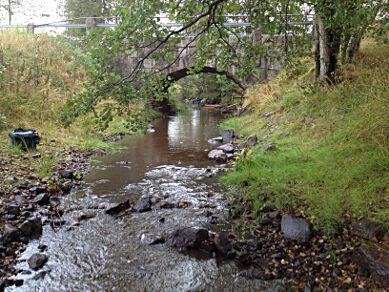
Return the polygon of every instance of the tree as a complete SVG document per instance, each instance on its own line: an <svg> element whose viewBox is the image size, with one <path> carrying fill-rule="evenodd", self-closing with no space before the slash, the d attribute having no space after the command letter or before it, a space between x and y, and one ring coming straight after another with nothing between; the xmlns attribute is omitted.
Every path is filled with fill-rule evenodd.
<svg viewBox="0 0 389 292"><path fill-rule="evenodd" d="M6 3L1 5L0 4L0 8L2 8L6 10L8 15L8 24L11 25L12 23L12 19L14 8L15 6L19 6L21 4L20 1L21 0L3 0L7 2Z"/></svg>
<svg viewBox="0 0 389 292"><path fill-rule="evenodd" d="M75 19L83 17L107 17L111 16L111 12L114 6L115 0L66 0L65 9L66 16L70 19ZM85 34L85 30L81 29L73 29L68 31L69 34L77 36L81 36ZM96 19L96 23L102 23L106 21L106 19L102 18L100 19Z"/></svg>
<svg viewBox="0 0 389 292"><path fill-rule="evenodd" d="M132 98L150 98L165 99L169 81L165 72L178 61L180 57L190 45L195 44L197 49L194 55L195 63L187 70L193 74L200 72L210 63L215 64L215 72L223 72L229 66L236 67L235 77L243 80L256 73L261 64L260 60L291 62L293 58L312 53L312 29L308 24L313 11L315 15L314 22L316 73L319 80L324 83L331 83L335 81L340 52L344 52L350 56L343 60L351 61L361 39L367 28L374 20L385 5L384 0L313 0L309 1L297 0L162 0L120 0L111 12L118 20L117 28L110 30L96 30L91 34L88 42L91 46L89 51L100 65L90 86L93 96L85 98L84 103L90 102L88 109L105 97L117 99L122 104ZM113 60L119 60L133 54L142 55L138 62L128 70L128 74L123 77L116 75L113 66ZM228 22L250 22L252 26L233 28L224 24ZM191 41L177 52L176 48L187 35L192 35ZM156 64L152 70L145 70L143 64L151 59ZM175 27L162 26L165 20L182 24ZM261 30L260 34L254 33L257 28Z"/></svg>

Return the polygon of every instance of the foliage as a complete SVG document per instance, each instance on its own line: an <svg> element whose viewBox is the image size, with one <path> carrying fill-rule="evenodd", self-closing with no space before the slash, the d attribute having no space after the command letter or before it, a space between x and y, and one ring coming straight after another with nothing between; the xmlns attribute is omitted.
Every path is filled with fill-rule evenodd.
<svg viewBox="0 0 389 292"><path fill-rule="evenodd" d="M214 104L223 102L228 103L234 101L234 98L242 96L241 89L224 75L218 75L207 73L205 74L201 74L189 76L178 81L174 85L169 88L169 96L174 99L191 101L196 100L201 100L207 103Z"/></svg>
<svg viewBox="0 0 389 292"><path fill-rule="evenodd" d="M249 115L227 121L223 127L236 126L238 132L247 135L256 133L263 139L263 143L275 142L276 151L264 152L261 147L256 148L251 155L243 155L236 163L236 169L221 179L226 183L235 184L243 189L247 199L252 201L257 211L265 204L275 205L282 209L294 209L298 212L302 208L312 219L316 225L323 228L328 232L332 232L340 224L362 217L369 217L389 227L385 217L388 213L388 173L389 169L388 136L387 96L388 88L388 47L369 43L358 57L356 64L343 66L341 72L343 83L331 88L322 88L310 85L309 76L303 74L292 78L282 75L276 80L267 85L257 87L250 92L251 111ZM263 113L274 112L266 118Z"/></svg>

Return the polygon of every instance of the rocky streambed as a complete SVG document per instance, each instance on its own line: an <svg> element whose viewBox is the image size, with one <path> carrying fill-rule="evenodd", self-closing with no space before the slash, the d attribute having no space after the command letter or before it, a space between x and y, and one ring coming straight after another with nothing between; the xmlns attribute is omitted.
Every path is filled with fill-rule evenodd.
<svg viewBox="0 0 389 292"><path fill-rule="evenodd" d="M17 204L19 192L15 189L9 200L19 207L3 208L3 221L11 224L13 228L3 228L3 248L0 252L7 258L2 264L7 269L1 276L8 291L29 291L33 290L64 291L94 290L105 291L283 291L291 287L300 290L338 288L348 289L384 287L387 273L387 254L380 252L379 256L362 244L357 232L367 234L362 230L373 230L373 224L358 224L359 228L348 228L334 239L314 230L309 222L301 216L282 213L270 207L264 208L259 217L253 217L251 207L236 192L219 186L217 176L226 170L226 163L246 148L258 145L259 139L253 135L243 142L235 139L233 131L218 132L217 127L221 118L216 112L195 110L186 115L181 115L158 121L155 125L155 131L143 136L126 137L120 142L126 150L98 158L102 161L94 166L83 182L78 179L89 169L81 154L70 153L66 163L59 167L51 181L35 183L36 189L29 185L19 190L26 201ZM379 228L369 233L369 237L382 242L382 235ZM274 150L275 144L258 146L267 151ZM69 193L71 184L81 186Z"/></svg>

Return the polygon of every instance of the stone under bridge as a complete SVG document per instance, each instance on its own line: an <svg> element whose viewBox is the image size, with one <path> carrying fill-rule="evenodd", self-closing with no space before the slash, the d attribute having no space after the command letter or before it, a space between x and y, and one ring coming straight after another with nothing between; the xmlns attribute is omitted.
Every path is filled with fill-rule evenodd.
<svg viewBox="0 0 389 292"><path fill-rule="evenodd" d="M129 76L138 65L140 70L154 72L158 68L166 68L159 73L166 73L171 83L192 74L191 68L195 65L194 56L197 50L196 44L190 36L184 38L181 42L174 47L174 55L177 56L176 62L170 65L159 62L153 59L143 59L149 52L145 49L141 52L133 52L129 57L118 57L111 63L123 77ZM250 83L257 82L265 82L277 74L281 66L281 62L270 62L267 58L262 58L257 61L255 72L252 76L243 80L238 79L236 75L238 68L231 66L221 71L216 61L212 60L208 61L202 69L195 74L202 73L211 73L224 75L242 88L246 88ZM246 35L243 37L250 37L253 43L260 45L266 37L261 34L259 30L254 30L251 35ZM280 36L273 41L273 48L282 41ZM232 35L229 40L231 44L235 41ZM237 48L238 53L241 49ZM139 66L141 60L143 60Z"/></svg>

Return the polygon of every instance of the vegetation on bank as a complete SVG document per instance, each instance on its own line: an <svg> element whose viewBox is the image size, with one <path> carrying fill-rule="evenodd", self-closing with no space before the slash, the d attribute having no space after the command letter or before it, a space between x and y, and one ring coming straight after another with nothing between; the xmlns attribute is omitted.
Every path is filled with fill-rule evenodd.
<svg viewBox="0 0 389 292"><path fill-rule="evenodd" d="M285 71L275 80L268 84L255 86L248 93L248 114L224 122L223 128L233 128L240 134L247 136L255 132L261 140L261 144L274 143L275 147L273 151L265 151L259 146L242 154L236 162L236 168L221 179L224 183L237 185L243 190L245 198L252 203L256 212L266 205L272 205L290 212L303 213L311 219L316 226L332 233L342 224L364 217L369 218L381 223L388 230L389 203L388 188L389 180L388 171L389 163L388 142L389 132L388 103L389 81L389 46L366 40L355 62L342 66L338 76L338 84L324 88L314 83L312 64L310 60L304 60L291 71Z"/></svg>
<svg viewBox="0 0 389 292"><path fill-rule="evenodd" d="M35 35L14 31L1 31L0 36L0 126L1 148L7 148L9 131L16 128L32 128L37 130L46 142L54 139L62 145L75 146L80 149L87 149L108 148L108 144L101 139L106 136L129 133L144 130L149 116L154 114L144 100L131 101L126 103L125 109L114 100L94 101L95 108L91 112L84 110L85 100L94 98L87 89L88 82L97 71L98 65L90 54L83 51L80 47L61 37L53 37L43 34Z"/></svg>

